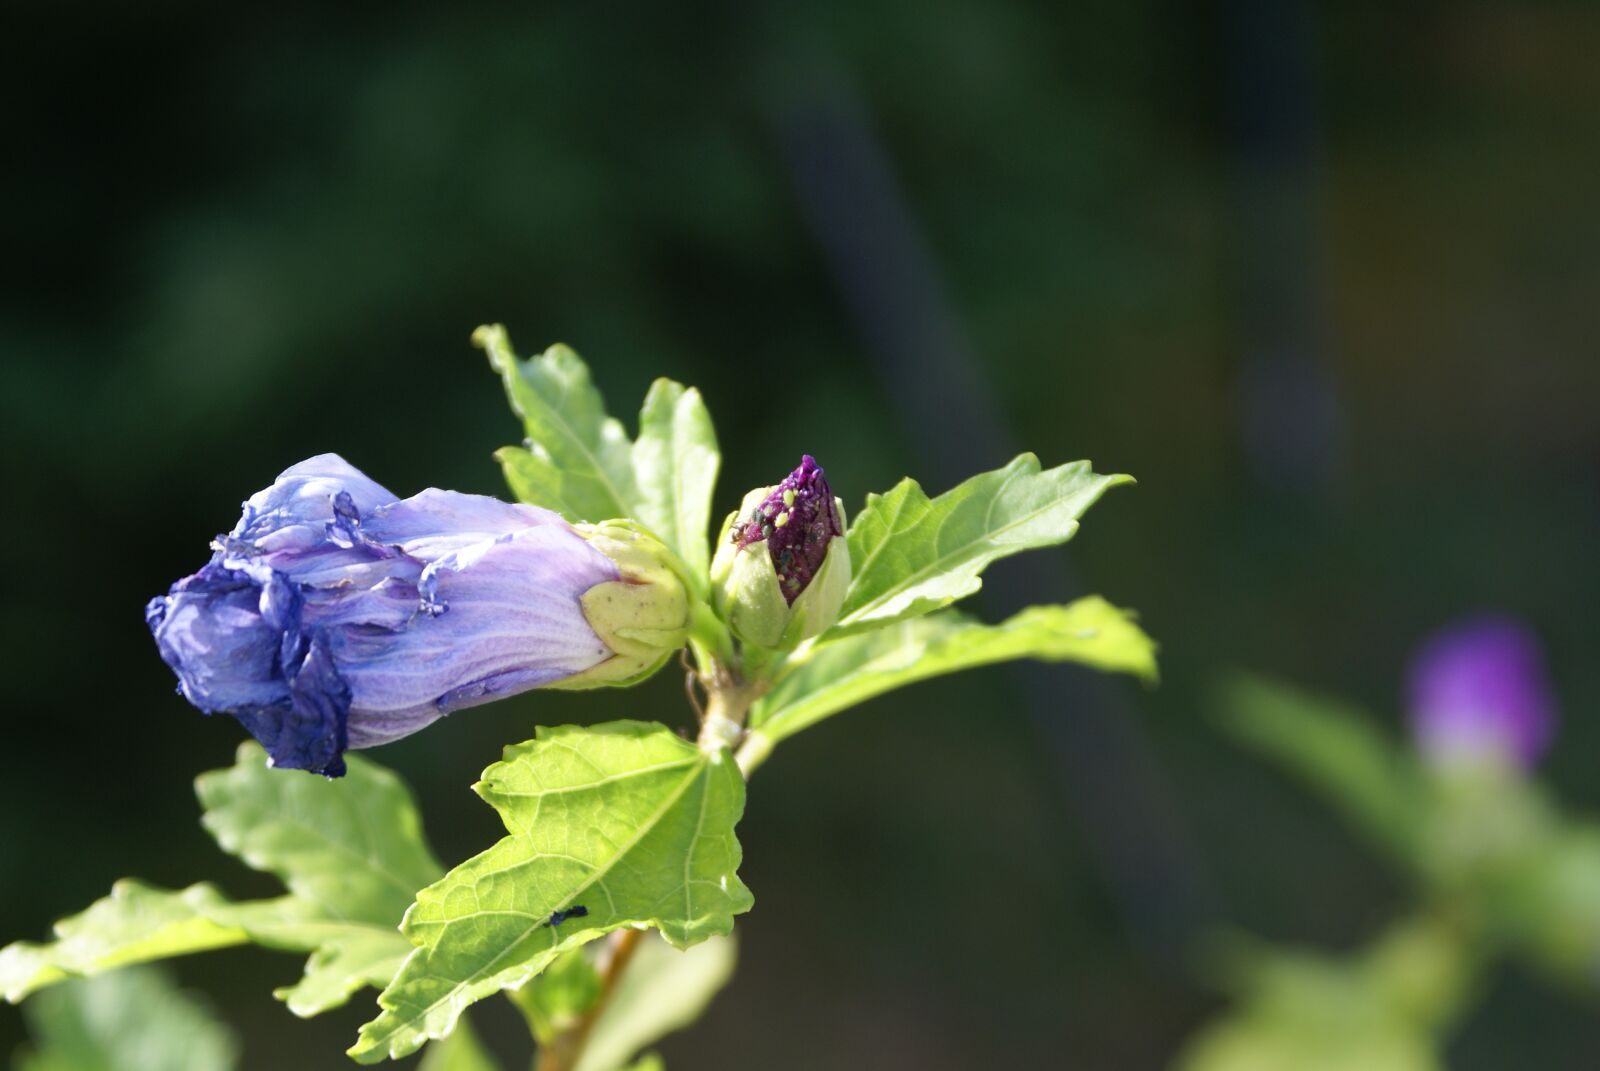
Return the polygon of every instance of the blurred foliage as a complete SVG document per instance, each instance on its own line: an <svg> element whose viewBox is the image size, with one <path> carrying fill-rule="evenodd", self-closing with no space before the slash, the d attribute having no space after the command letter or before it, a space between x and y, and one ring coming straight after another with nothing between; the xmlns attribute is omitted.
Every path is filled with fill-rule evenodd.
<svg viewBox="0 0 1600 1071"><path fill-rule="evenodd" d="M33 1046L21 1052L13 1066L16 1071L230 1071L237 1066L238 1042L229 1029L213 1019L209 1011L194 996L178 991L160 969L140 966L63 984L30 1001L26 1009Z"/></svg>
<svg viewBox="0 0 1600 1071"><path fill-rule="evenodd" d="M660 372L702 388L731 444L718 512L811 450L848 503L922 468L889 404L896 390L849 319L800 211L778 136L783 120L845 86L884 148L1014 437L1050 464L1086 456L1141 483L1106 503L1070 553L1086 589L1114 590L1164 642L1162 689L1134 694L1214 914L1267 935L1348 947L1378 929L1401 893L1373 852L1198 718L1214 666L1249 663L1386 708L1406 646L1435 623L1477 606L1502 606L1540 624L1570 710L1600 704L1590 609L1600 597L1596 326L1600 11L1572 0L1394 4L978 3L540 7L56 5L22 1L0 14L6 256L0 259L0 443L5 448L11 557L3 631L12 709L0 781L0 939L33 934L128 871L177 885L210 846L193 822L188 775L227 762L238 733L176 700L138 614L144 600L199 564L243 496L300 457L335 449L402 494L429 485L504 494L491 452L517 435L467 331L499 319L529 345L565 339L590 357L608 398L636 398ZM1046 1066L1069 1048L1085 1066L1157 1066L1212 1008L1179 964L1149 948L1097 868L1086 828L1137 838L1133 811L1071 808L1066 785L1001 670L876 701L842 739L827 726L792 741L745 820L749 842L784 845L747 860L746 880L764 891L741 975L700 1030L662 1043L670 1065L773 1067L967 1067L994 1057ZM588 703L552 695L494 705L382 754L417 786L442 859L453 863L494 835L493 818L462 786L533 723L646 716L682 700L666 674L644 691ZM1600 1020L1513 973L1497 975L1449 1055L1455 1068L1587 1068ZM1339 418L1326 482L1270 480L1245 431L1252 361L1296 347L1316 355ZM212 993L247 1039L244 1067L314 1066L350 1041L364 1008L289 1030L258 985L267 956L186 961L181 978ZM1600 806L1600 723L1573 718L1546 772L1574 805ZM1285 100L1282 68L1309 82L1311 105L1283 137L1307 148L1284 162L1257 147L1250 105ZM956 922L990 906L995 886L1015 891L1007 913L1040 920L1023 940L995 942ZM1593 875L1552 860L1552 883L1581 901ZM1262 298L1256 278L1300 281L1291 301ZM492 1044L518 1027L510 1008L482 1023ZM1283 11L1304 16L1300 38L1277 37ZM81 775L57 793L67 752Z"/></svg>
<svg viewBox="0 0 1600 1071"><path fill-rule="evenodd" d="M1308 782L1410 873L1414 914L1358 953L1343 957L1278 950L1227 937L1214 946L1212 970L1237 999L1237 1008L1200 1032L1179 1065L1186 1071L1253 1071L1288 1067L1313 1071L1428 1071L1445 1067L1446 1042L1471 1014L1491 971L1516 960L1581 995L1592 1014L1600 989L1600 832L1594 821L1567 818L1518 770L1489 752L1467 761L1423 762L1407 745L1386 738L1360 710L1260 680L1241 679L1224 693L1222 723L1230 733Z"/></svg>

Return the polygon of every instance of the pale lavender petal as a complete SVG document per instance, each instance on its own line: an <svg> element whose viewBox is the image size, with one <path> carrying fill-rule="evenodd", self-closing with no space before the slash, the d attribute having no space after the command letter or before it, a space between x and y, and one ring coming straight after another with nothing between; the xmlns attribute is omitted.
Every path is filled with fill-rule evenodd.
<svg viewBox="0 0 1600 1071"><path fill-rule="evenodd" d="M599 663L612 653L591 629L574 594L617 577L615 565L563 525L535 527L464 549L428 566L421 585L435 614L422 614L404 630L384 635L355 629L337 633L336 650L362 716L351 723L352 746L368 746L411 733L450 711L574 675Z"/></svg>
<svg viewBox="0 0 1600 1071"><path fill-rule="evenodd" d="M432 489L402 501L334 455L323 455L291 468L247 502L238 527L217 541L213 561L147 606L147 621L186 698L205 712L234 715L266 746L275 765L342 773L342 751L403 737L455 709L563 679L612 656L583 615L580 598L593 585L619 578L616 565L551 511Z"/></svg>

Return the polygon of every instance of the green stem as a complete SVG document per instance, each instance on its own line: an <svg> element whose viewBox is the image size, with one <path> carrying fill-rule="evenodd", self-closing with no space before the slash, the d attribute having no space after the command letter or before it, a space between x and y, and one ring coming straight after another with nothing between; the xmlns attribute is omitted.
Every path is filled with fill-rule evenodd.
<svg viewBox="0 0 1600 1071"><path fill-rule="evenodd" d="M716 675L717 667L734 664L735 654L732 638L726 626L716 615L708 604L698 599L691 603L689 644L703 677L713 679Z"/></svg>
<svg viewBox="0 0 1600 1071"><path fill-rule="evenodd" d="M759 730L752 730L747 732L742 743L735 752L735 759L744 778L748 781L753 772L768 758L774 746L774 741Z"/></svg>

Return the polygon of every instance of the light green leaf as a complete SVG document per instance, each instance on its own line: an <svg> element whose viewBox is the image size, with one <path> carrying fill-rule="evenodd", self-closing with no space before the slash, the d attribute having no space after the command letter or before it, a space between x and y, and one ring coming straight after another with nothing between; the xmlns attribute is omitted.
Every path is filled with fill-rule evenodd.
<svg viewBox="0 0 1600 1071"><path fill-rule="evenodd" d="M1224 689L1219 704L1221 725L1238 740L1277 761L1341 806L1356 826L1409 865L1415 865L1421 832L1428 811L1429 794L1416 764L1361 711L1346 704L1261 679L1240 676Z"/></svg>
<svg viewBox="0 0 1600 1071"><path fill-rule="evenodd" d="M410 951L411 946L397 930L350 926L335 928L321 935L306 964L302 979L293 986L276 988L272 995L285 1003L293 1014L306 1019L344 1004L354 992L366 986L381 988L391 980ZM273 945L271 932L252 931L252 938L265 945Z"/></svg>
<svg viewBox="0 0 1600 1071"><path fill-rule="evenodd" d="M417 890L437 879L443 871L426 846L411 793L393 773L357 755L347 755L348 772L344 778L330 779L271 769L260 746L252 742L240 746L234 767L200 775L195 788L205 811L203 823L222 848L254 868L277 875L298 899L321 909L327 918L360 921L394 930Z"/></svg>
<svg viewBox="0 0 1600 1071"><path fill-rule="evenodd" d="M638 441L633 446L633 463L639 495L635 516L681 557L702 598L705 594L705 579L709 566L708 544L712 494L721 462L711 418L698 391L667 379L656 379L646 397L641 411Z"/></svg>
<svg viewBox="0 0 1600 1071"><path fill-rule="evenodd" d="M683 952L652 936L642 941L593 1027L575 1071L619 1071L636 1054L659 1039L696 1021L731 977L738 957L734 937L713 938Z"/></svg>
<svg viewBox="0 0 1600 1071"><path fill-rule="evenodd" d="M474 343L484 349L492 366L501 374L512 407L524 421L526 447L506 447L497 452L508 482L519 500L558 511L572 521L594 522L631 516L638 498L629 439L620 423L606 414L602 397L592 382L588 367L568 346L552 345L543 355L520 362L503 326L480 326L473 336Z"/></svg>
<svg viewBox="0 0 1600 1071"><path fill-rule="evenodd" d="M152 967L120 971L90 980L78 980L55 989L30 1002L26 1012L35 1049L21 1053L15 1065L17 1071L230 1071L237 1065L238 1046L231 1032Z"/></svg>
<svg viewBox="0 0 1600 1071"><path fill-rule="evenodd" d="M890 690L927 678L997 662L1022 658L1080 662L1104 670L1130 672L1152 680L1156 671L1153 642L1138 628L1130 614L1093 595L1064 606L1032 606L998 625L985 625L953 611L902 621L886 628L825 642L803 653L780 674L772 691L754 704L750 725L769 742L776 742L828 716Z"/></svg>
<svg viewBox="0 0 1600 1071"><path fill-rule="evenodd" d="M582 948L575 948L558 957L541 973L531 978L523 986L508 991L508 995L523 1013L535 1039L540 1046L548 1045L559 1035L576 1024L600 996L603 988L599 973Z"/></svg>
<svg viewBox="0 0 1600 1071"><path fill-rule="evenodd" d="M340 780L297 775L268 767L264 752L253 742L241 745L235 766L200 776L195 787L205 809L203 823L223 848L253 867L279 876L302 909L302 916L288 924L242 919L253 940L266 945L313 952L301 982L275 992L297 1015L310 1016L339 1005L363 985L386 985L411 947L396 929L417 890L443 874L421 835L420 820L408 790L393 773L355 754L347 757L348 773Z"/></svg>
<svg viewBox="0 0 1600 1071"><path fill-rule="evenodd" d="M1109 488L1132 480L1126 475L1101 476L1092 472L1088 462L1077 462L1042 471L1035 455L1023 453L1004 468L975 476L931 501L916 482L907 478L884 495L869 495L865 508L849 527L848 543L855 574L836 631L856 631L931 612L979 590L983 568L1000 557L1068 541L1078 529L1078 518Z"/></svg>
<svg viewBox="0 0 1600 1071"><path fill-rule="evenodd" d="M468 1017L463 1016L449 1037L429 1044L420 1063L418 1071L499 1071L499 1065L479 1039Z"/></svg>
<svg viewBox="0 0 1600 1071"><path fill-rule="evenodd" d="M222 899L212 886L198 884L181 891L161 890L130 879L114 884L111 894L77 915L61 920L55 926L56 941L48 945L19 942L0 950L0 992L14 1004L36 990L75 975L89 975L126 965L246 943L249 938L243 928L214 920L209 908Z"/></svg>
<svg viewBox="0 0 1600 1071"><path fill-rule="evenodd" d="M276 991L296 1015L311 1016L338 1005L364 985L386 985L412 947L397 927L416 890L443 873L425 846L412 797L393 774L358 756L348 756L348 776L332 780L268 768L264 751L252 741L241 746L234 767L201 775L195 785L206 810L203 822L224 849L283 880L292 894L274 899L236 904L205 883L175 893L126 880L85 912L56 924L57 941L48 945L17 943L0 951L0 991L13 1003L36 989L74 975L88 975L129 964L252 942L271 948L312 953L300 983Z"/></svg>
<svg viewBox="0 0 1600 1071"><path fill-rule="evenodd" d="M753 898L735 873L742 854L733 831L744 805L744 782L726 749L705 752L658 724L624 721L595 726L540 729L536 740L508 748L504 760L487 769L476 791L499 811L510 835L420 892L401 929L418 947L379 999L384 1012L364 1028L350 1055L365 1063L406 1055L429 1039L445 1036L464 1007L498 990L520 986L563 953L624 926L652 926L679 948L731 931L733 916L750 908ZM552 925L554 913L580 912Z"/></svg>

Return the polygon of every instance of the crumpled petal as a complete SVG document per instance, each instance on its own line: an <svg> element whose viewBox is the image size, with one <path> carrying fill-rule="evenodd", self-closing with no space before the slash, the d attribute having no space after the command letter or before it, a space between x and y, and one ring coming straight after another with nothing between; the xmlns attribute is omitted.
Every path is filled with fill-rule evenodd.
<svg viewBox="0 0 1600 1071"><path fill-rule="evenodd" d="M617 567L551 511L432 488L402 501L332 453L296 465L246 502L239 525L215 542L212 562L148 604L146 616L164 659L178 675L180 692L203 712L231 714L264 744L275 765L340 774L343 750L396 740L457 709L566 678L596 665L614 654L587 623L579 599L593 585L618 579Z"/></svg>

